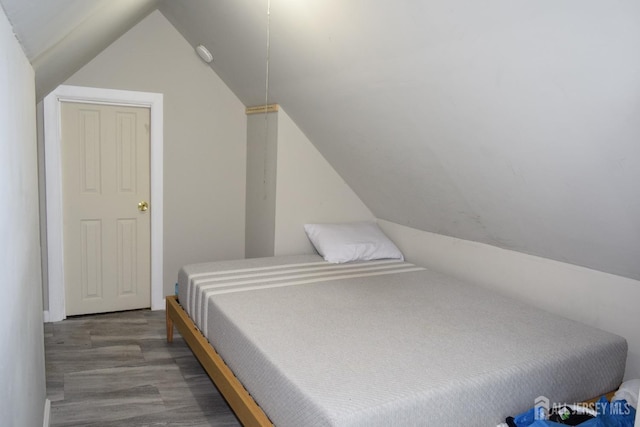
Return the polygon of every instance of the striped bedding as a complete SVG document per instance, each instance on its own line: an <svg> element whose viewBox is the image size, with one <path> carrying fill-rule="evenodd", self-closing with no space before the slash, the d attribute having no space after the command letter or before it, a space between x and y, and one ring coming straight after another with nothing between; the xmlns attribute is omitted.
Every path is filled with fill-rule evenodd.
<svg viewBox="0 0 640 427"><path fill-rule="evenodd" d="M405 262L386 260L334 265L314 255L302 255L187 265L179 273L179 302L276 426L491 426L532 406L535 398L543 394L553 401L574 401L615 389L623 377L627 346L623 338L537 310L472 285L468 285Z"/></svg>
<svg viewBox="0 0 640 427"><path fill-rule="evenodd" d="M391 260L372 261L364 263L334 264L316 260L312 262L293 263L274 266L258 267L224 270L218 270L210 272L194 273L189 278L189 285L185 293L189 306L188 313L193 313L196 324L202 326L201 330L205 336L208 331L207 327L208 315L208 301L210 297L217 295L261 289L302 285L352 278L367 277L423 270L425 269L408 263Z"/></svg>

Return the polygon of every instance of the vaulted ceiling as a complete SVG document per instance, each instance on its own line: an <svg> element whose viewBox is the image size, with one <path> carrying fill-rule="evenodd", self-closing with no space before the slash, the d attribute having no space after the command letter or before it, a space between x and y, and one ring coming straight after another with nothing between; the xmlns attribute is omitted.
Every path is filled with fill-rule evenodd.
<svg viewBox="0 0 640 427"><path fill-rule="evenodd" d="M585 0L518 2L511 1L439 0L410 1L272 0L267 18L268 0L25 0L0 0L35 68L40 98L157 6L192 45L203 43L214 53L213 69L247 106L278 102L377 217L424 230L484 243L640 279L640 11L640 2Z"/></svg>

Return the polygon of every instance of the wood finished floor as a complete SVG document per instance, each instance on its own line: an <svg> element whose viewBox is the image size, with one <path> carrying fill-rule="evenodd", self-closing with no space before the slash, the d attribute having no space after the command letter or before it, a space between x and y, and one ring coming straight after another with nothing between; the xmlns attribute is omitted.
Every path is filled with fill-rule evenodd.
<svg viewBox="0 0 640 427"><path fill-rule="evenodd" d="M45 324L45 349L47 384L47 396L51 401L50 426L240 426L239 422L178 333L174 331L174 343L166 343L164 311L134 311L75 317L59 322Z"/></svg>

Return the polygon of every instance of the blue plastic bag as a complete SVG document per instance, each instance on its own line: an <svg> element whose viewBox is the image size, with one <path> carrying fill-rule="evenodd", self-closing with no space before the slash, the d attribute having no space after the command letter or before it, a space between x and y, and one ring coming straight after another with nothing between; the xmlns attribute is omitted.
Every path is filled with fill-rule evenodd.
<svg viewBox="0 0 640 427"><path fill-rule="evenodd" d="M605 397L601 397L597 403L598 415L596 419L602 422L601 427L634 427L634 423L636 414L636 410L624 400L620 400L609 403Z"/></svg>

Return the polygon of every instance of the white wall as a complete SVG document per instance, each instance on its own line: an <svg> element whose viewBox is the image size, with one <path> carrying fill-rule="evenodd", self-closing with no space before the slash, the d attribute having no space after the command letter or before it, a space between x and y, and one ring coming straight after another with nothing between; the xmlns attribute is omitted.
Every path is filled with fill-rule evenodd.
<svg viewBox="0 0 640 427"><path fill-rule="evenodd" d="M37 138L38 166L39 208L40 222L40 239L41 261L42 283L43 307L46 312L49 308L48 271L48 252L46 212L46 175L45 171L44 136L44 105L40 101L36 106Z"/></svg>
<svg viewBox="0 0 640 427"><path fill-rule="evenodd" d="M2 9L0 7L0 289L5 300L0 313L0 424L8 426L42 426L45 403L44 346L40 268L38 186L37 168L34 72L17 41Z"/></svg>
<svg viewBox="0 0 640 427"><path fill-rule="evenodd" d="M303 228L304 223L321 222L340 222L375 219L373 214L318 151L305 135L282 108L278 113L278 130L275 234L274 255L305 253L313 253L314 251L305 234Z"/></svg>
<svg viewBox="0 0 640 427"><path fill-rule="evenodd" d="M627 339L629 347L625 379L640 378L640 286L640 282L634 280L573 265L503 249L480 243L458 239L414 229L383 220L378 220L379 225L404 253L408 261L490 288L543 309L617 334Z"/></svg>
<svg viewBox="0 0 640 427"><path fill-rule="evenodd" d="M193 49L160 12L155 11L110 46L65 82L71 85L164 93L164 294L173 294L178 268L187 263L244 257L245 205L246 121L243 105L212 70L198 58Z"/></svg>
<svg viewBox="0 0 640 427"><path fill-rule="evenodd" d="M276 192L278 113L273 112L266 114L253 114L247 115L247 166L246 189L246 218L245 241L245 256L249 258L270 256L274 255Z"/></svg>

